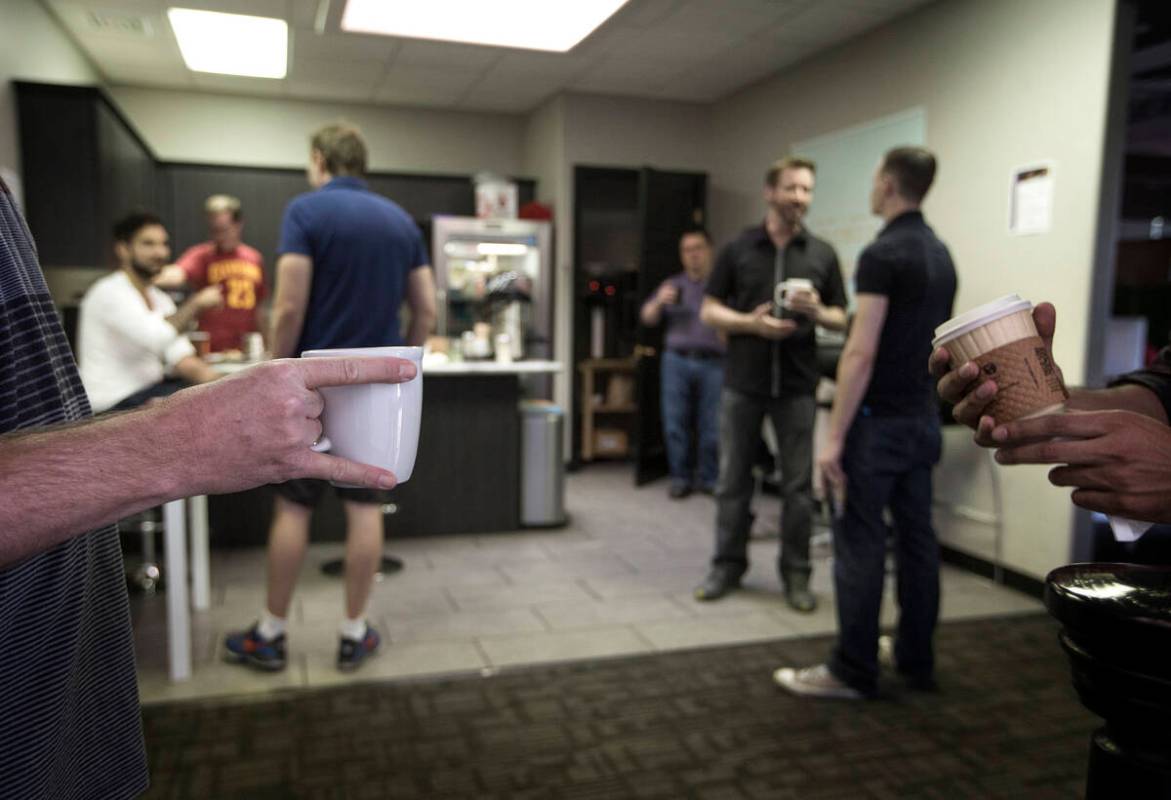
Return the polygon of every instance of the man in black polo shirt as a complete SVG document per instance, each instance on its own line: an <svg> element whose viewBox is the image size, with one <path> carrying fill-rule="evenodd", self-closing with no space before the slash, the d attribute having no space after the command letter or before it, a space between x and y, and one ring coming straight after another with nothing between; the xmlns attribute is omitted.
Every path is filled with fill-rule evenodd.
<svg viewBox="0 0 1171 800"><path fill-rule="evenodd" d="M765 413L771 417L778 439L783 509L779 570L788 603L806 613L816 608L816 599L809 590L812 511L812 442L815 413L814 392L819 378L815 326L844 329L846 298L836 254L829 244L806 231L802 223L811 202L815 179L815 164L802 159L788 158L776 162L765 175L764 196L768 208L763 223L749 228L723 249L709 281L701 312L702 322L728 335L725 381L720 410L720 466L717 493L716 548L709 574L695 592L697 600L715 600L737 586L748 567L747 550L753 482L751 470ZM810 281L813 289L790 293L784 308L774 307L773 298L778 283L794 279Z"/></svg>
<svg viewBox="0 0 1171 800"><path fill-rule="evenodd" d="M939 608L939 551L931 521L932 471L941 453L939 414L927 365L933 330L951 316L956 286L955 269L948 250L924 220L918 208L935 176L935 157L924 148L908 147L888 151L875 175L871 197L871 210L887 223L876 239L860 256L856 276L856 310L839 364L827 440L817 461L828 486L840 496L844 490L844 511L834 528L834 576L840 636L829 663L803 669L782 668L773 673L776 683L797 694L855 700L876 693L878 676L879 616L885 578L887 530L883 512L889 507L894 529L900 614L893 657L900 673L913 686L927 688L933 685L933 634Z"/></svg>

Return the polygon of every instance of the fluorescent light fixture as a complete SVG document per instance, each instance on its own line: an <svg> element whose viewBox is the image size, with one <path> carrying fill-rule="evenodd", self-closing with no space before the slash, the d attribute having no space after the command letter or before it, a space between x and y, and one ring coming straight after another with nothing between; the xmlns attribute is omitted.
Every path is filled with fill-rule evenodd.
<svg viewBox="0 0 1171 800"><path fill-rule="evenodd" d="M482 242L477 245L477 252L481 255L513 256L520 255L525 255L529 249L527 245L516 243L494 242Z"/></svg>
<svg viewBox="0 0 1171 800"><path fill-rule="evenodd" d="M571 49L624 5L628 0L484 0L347 0L341 23L342 31L557 52L565 52Z"/></svg>
<svg viewBox="0 0 1171 800"><path fill-rule="evenodd" d="M288 29L286 21L282 19L223 13L181 8L169 8L168 16L186 66L192 71L274 79L283 79L287 72Z"/></svg>

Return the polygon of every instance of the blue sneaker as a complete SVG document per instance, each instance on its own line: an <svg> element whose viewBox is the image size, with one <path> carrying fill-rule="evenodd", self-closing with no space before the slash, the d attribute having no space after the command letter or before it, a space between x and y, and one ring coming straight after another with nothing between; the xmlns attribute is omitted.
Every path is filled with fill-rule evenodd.
<svg viewBox="0 0 1171 800"><path fill-rule="evenodd" d="M266 671L280 671L286 667L285 635L282 634L268 641L259 635L257 623L247 630L227 635L225 639L225 659L230 662L246 664Z"/></svg>
<svg viewBox="0 0 1171 800"><path fill-rule="evenodd" d="M377 631L368 623L366 633L362 640L354 640L340 636L337 666L339 670L347 672L357 669L364 660L375 652L380 645L381 638Z"/></svg>

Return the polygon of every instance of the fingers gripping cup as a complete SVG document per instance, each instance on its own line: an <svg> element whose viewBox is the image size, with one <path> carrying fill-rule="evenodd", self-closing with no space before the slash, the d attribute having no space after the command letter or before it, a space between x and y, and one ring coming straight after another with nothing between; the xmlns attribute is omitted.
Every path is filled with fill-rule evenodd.
<svg viewBox="0 0 1171 800"><path fill-rule="evenodd" d="M981 378L995 381L998 392L986 412L999 423L1059 411L1069 396L1047 347L1036 331L1030 302L1012 294L975 308L948 321L937 328L933 347L945 347L956 367L968 361L976 362L981 371Z"/></svg>
<svg viewBox="0 0 1171 800"><path fill-rule="evenodd" d="M372 348L318 350L302 352L302 358L350 356L403 358L415 363L417 374L411 380L397 384L379 383L326 387L319 388L325 407L321 415L323 435L311 448L317 451L326 452L360 463L376 466L393 472L400 484L410 479L416 457L420 428L422 401L422 347L378 347Z"/></svg>

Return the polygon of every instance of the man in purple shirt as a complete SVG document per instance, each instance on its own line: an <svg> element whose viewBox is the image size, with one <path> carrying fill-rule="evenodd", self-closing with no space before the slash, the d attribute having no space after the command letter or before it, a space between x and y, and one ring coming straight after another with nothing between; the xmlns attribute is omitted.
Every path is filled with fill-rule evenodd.
<svg viewBox="0 0 1171 800"><path fill-rule="evenodd" d="M680 259L684 267L683 271L667 279L642 306L640 317L644 325L657 326L665 317L666 331L661 370L661 409L671 482L669 494L674 500L686 497L694 488L712 494L718 475L718 416L723 377L724 342L718 333L700 321L699 313L712 265L711 239L703 228L684 232L680 239Z"/></svg>

